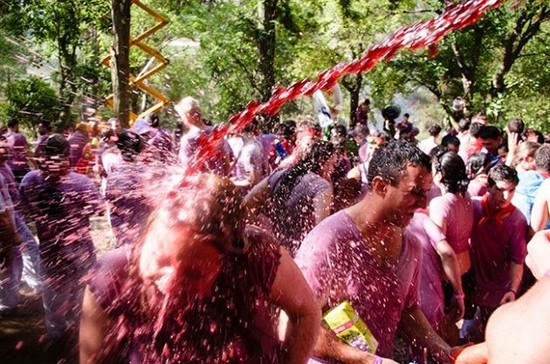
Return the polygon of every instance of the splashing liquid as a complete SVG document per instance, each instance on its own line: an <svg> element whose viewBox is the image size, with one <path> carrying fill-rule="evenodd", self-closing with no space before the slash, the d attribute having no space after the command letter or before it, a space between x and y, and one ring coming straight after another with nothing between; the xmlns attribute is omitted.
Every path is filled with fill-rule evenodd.
<svg viewBox="0 0 550 364"><path fill-rule="evenodd" d="M399 28L386 40L371 47L365 52L362 58L346 63L340 63L328 70L321 72L317 77L317 81L301 80L287 87L279 87L266 103L251 103L241 112L232 116L227 124L221 127L214 133L199 140L199 154L186 173L191 174L199 171L207 158L214 156L217 152L213 145L228 133L243 129L258 114L275 115L284 104L303 96L311 96L316 90L325 90L333 88L341 77L347 75L370 71L378 62L391 60L399 50L406 49L417 50L428 47L430 57L434 57L437 50L437 43L450 32L467 27L478 21L487 10L494 9L500 6L504 0L469 0L462 3L449 6L445 12L431 19Z"/></svg>

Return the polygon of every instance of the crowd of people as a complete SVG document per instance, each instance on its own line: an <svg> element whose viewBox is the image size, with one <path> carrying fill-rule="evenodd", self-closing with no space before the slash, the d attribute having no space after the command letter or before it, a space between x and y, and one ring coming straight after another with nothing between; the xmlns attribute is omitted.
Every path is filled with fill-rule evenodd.
<svg viewBox="0 0 550 364"><path fill-rule="evenodd" d="M157 115L137 120L126 130L113 118L105 127L80 123L71 135L52 134L48 121L39 122L36 148L33 152L13 119L0 140L0 317L17 314L21 282L42 297L47 335L54 342L79 334L80 362L185 363L394 363L398 360L420 363L546 363L550 346L548 307L550 291L550 189L550 147L541 134L528 128L520 119L512 119L503 131L479 114L446 130L439 124L427 125L427 138L418 142L419 130L408 112L398 121L400 110L387 108L383 131L369 128L370 100L362 102L353 118L357 125L350 130L338 123L324 130L310 117L281 121L273 131L261 132L256 120L242 129L223 136L225 129L205 122L198 100L187 96L173 106L186 132L176 134L162 128ZM116 245L98 259L91 235L90 216L107 215ZM361 319L368 333L375 338L376 347L365 350L337 335ZM328 326L322 316L345 302L354 310L337 331Z"/></svg>

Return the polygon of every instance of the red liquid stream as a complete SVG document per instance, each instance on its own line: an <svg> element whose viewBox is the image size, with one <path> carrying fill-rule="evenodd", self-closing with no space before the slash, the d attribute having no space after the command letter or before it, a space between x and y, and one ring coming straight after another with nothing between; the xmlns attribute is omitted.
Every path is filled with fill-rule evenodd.
<svg viewBox="0 0 550 364"><path fill-rule="evenodd" d="M364 54L362 58L346 63L340 63L328 70L321 72L317 77L317 81L301 80L287 87L279 87L266 103L251 103L241 112L230 117L229 123L222 126L213 134L199 140L200 149L194 162L187 171L188 175L200 169L206 158L212 157L217 153L214 143L229 132L235 132L242 129L258 114L275 115L286 102L292 101L301 96L311 96L316 90L327 90L333 88L340 78L348 74L355 74L371 70L378 62L391 60L399 50L404 49L418 50L423 48L430 47L430 55L433 56L438 42L446 35L452 31L461 29L471 25L478 21L487 10L499 7L504 0L469 0L462 3L449 6L445 12L431 19L399 28L386 40L369 48Z"/></svg>

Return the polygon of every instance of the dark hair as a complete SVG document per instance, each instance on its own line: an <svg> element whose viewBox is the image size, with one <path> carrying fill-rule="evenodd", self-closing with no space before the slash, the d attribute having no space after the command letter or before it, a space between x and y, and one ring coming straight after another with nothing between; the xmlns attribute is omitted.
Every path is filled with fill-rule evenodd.
<svg viewBox="0 0 550 364"><path fill-rule="evenodd" d="M288 139L293 137L296 131L296 122L293 120L289 119L282 122L278 129L278 134Z"/></svg>
<svg viewBox="0 0 550 364"><path fill-rule="evenodd" d="M122 156L127 160L133 161L138 154L143 150L144 144L142 138L137 134L131 131L127 130L122 130L118 135L117 146L121 152Z"/></svg>
<svg viewBox="0 0 550 364"><path fill-rule="evenodd" d="M434 161L434 169L441 174L441 182L445 187L448 192L455 193L465 193L467 190L469 182L470 181L466 173L466 167L462 158L457 153L447 151L437 155Z"/></svg>
<svg viewBox="0 0 550 364"><path fill-rule="evenodd" d="M159 128L160 124L159 116L157 114L153 113L154 114L150 114L147 118L148 123L152 126L150 127Z"/></svg>
<svg viewBox="0 0 550 364"><path fill-rule="evenodd" d="M421 166L431 171L431 164L429 156L424 153L417 147L407 142L399 140L393 140L386 143L374 152L367 172L367 184L368 188L372 187L373 179L377 176L381 177L385 180L389 181L393 184L398 184L403 173L409 165Z"/></svg>
<svg viewBox="0 0 550 364"><path fill-rule="evenodd" d="M40 119L38 125L43 125L41 126L45 128L49 131L51 131L51 123L47 120L45 119L41 119L41 121Z"/></svg>
<svg viewBox="0 0 550 364"><path fill-rule="evenodd" d="M484 139L498 139L502 135L501 131L498 127L491 125L484 125L479 132L479 138Z"/></svg>
<svg viewBox="0 0 550 364"><path fill-rule="evenodd" d="M407 118L411 117L410 116L410 114L409 113L405 113L403 116Z"/></svg>
<svg viewBox="0 0 550 364"><path fill-rule="evenodd" d="M17 119L13 118L9 119L7 124L8 128L13 128L14 126L19 124L19 121Z"/></svg>
<svg viewBox="0 0 550 364"><path fill-rule="evenodd" d="M516 185L519 183L519 179L516 170L504 164L501 164L494 167L489 171L488 178L488 183L491 188L498 182L502 181L511 182Z"/></svg>
<svg viewBox="0 0 550 364"><path fill-rule="evenodd" d="M50 157L53 156L61 156L68 157L70 153L70 144L62 135L58 134L53 134L47 139L45 147L45 155Z"/></svg>
<svg viewBox="0 0 550 364"><path fill-rule="evenodd" d="M468 119L463 118L462 120L461 118L458 124L459 131L465 131L470 129L471 121Z"/></svg>
<svg viewBox="0 0 550 364"><path fill-rule="evenodd" d="M550 172L550 145L546 144L544 144L539 147L535 153L535 165L537 169L546 172Z"/></svg>
<svg viewBox="0 0 550 364"><path fill-rule="evenodd" d="M279 183L275 187L273 191L275 195L287 197L303 176L308 173L312 173L319 174L327 161L330 159L334 152L334 145L330 142L319 140L312 144L309 150L296 165L291 167L283 173Z"/></svg>
<svg viewBox="0 0 550 364"><path fill-rule="evenodd" d="M441 145L444 148L448 148L449 145L454 145L457 147L461 146L460 145L460 141L457 137L450 134L447 134L442 138Z"/></svg>
<svg viewBox="0 0 550 364"><path fill-rule="evenodd" d="M482 153L478 152L470 156L466 165L466 173L470 179L474 179L478 175L482 173L487 173L490 167L490 160L486 153Z"/></svg>
<svg viewBox="0 0 550 364"><path fill-rule="evenodd" d="M440 125L436 124L431 124L428 128L428 132L430 136L435 136L439 135L442 129Z"/></svg>
<svg viewBox="0 0 550 364"><path fill-rule="evenodd" d="M525 125L522 119L518 118L513 118L508 122L507 127L509 131L509 132L514 133L523 134L523 133L525 129Z"/></svg>
<svg viewBox="0 0 550 364"><path fill-rule="evenodd" d="M344 125L340 124L336 124L333 128L333 129L338 136L344 138L348 137L347 136L347 129Z"/></svg>
<svg viewBox="0 0 550 364"><path fill-rule="evenodd" d="M476 138L480 137L480 133L484 126L482 123L478 122L472 122L470 125L469 132L470 130L470 135L471 135Z"/></svg>

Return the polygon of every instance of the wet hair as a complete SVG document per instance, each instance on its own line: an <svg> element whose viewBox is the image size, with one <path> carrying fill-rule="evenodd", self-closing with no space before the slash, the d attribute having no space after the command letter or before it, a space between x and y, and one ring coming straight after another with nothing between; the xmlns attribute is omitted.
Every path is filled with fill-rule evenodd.
<svg viewBox="0 0 550 364"><path fill-rule="evenodd" d="M451 145L458 147L460 146L460 141L457 137L450 134L447 134L442 138L441 145L444 149L448 149L448 146Z"/></svg>
<svg viewBox="0 0 550 364"><path fill-rule="evenodd" d="M468 177L466 173L466 167L462 158L457 153L447 151L437 155L434 161L434 167L435 171L441 174L441 182L445 187L448 192L455 193L466 193L470 179Z"/></svg>
<svg viewBox="0 0 550 364"><path fill-rule="evenodd" d="M372 188L372 183L375 177L379 176L395 185L399 183L402 175L406 170L407 166L411 165L416 166L420 166L430 171L431 169L431 164L429 156L424 153L417 147L407 142L399 140L393 140L386 143L374 152L367 172L367 185L369 189Z"/></svg>
<svg viewBox="0 0 550 364"><path fill-rule="evenodd" d="M274 195L287 197L305 174L310 173L320 174L327 161L331 158L335 150L333 143L320 140L315 142L310 146L309 150L300 160L297 164L291 167L283 173L279 183L274 187L273 191Z"/></svg>
<svg viewBox="0 0 550 364"><path fill-rule="evenodd" d="M297 132L298 131L306 129L311 129L316 133L320 135L322 133L322 129L319 123L311 118L309 117L303 117L298 120L296 128Z"/></svg>
<svg viewBox="0 0 550 364"><path fill-rule="evenodd" d="M440 125L436 124L431 124L428 128L428 133L430 136L434 136L434 137L439 135L442 129Z"/></svg>
<svg viewBox="0 0 550 364"><path fill-rule="evenodd" d="M149 115L148 114L147 120L150 125L155 128L159 128L160 124L160 120L158 115L154 113Z"/></svg>
<svg viewBox="0 0 550 364"><path fill-rule="evenodd" d="M483 125L479 133L479 138L487 140L488 139L496 139L500 138L502 134L500 129L498 127L491 125Z"/></svg>
<svg viewBox="0 0 550 364"><path fill-rule="evenodd" d="M237 188L228 178L206 173L202 173L189 176L184 176L174 189L167 193L160 205L150 218L150 224L159 221L171 228L182 228L191 233L193 238L201 240L205 239L223 253L241 253L245 246L242 235L244 227L243 220L242 196ZM229 236L229 240L224 240L225 236ZM228 235L223 234L229 231Z"/></svg>
<svg viewBox="0 0 550 364"><path fill-rule="evenodd" d="M535 153L535 165L538 170L541 170L545 172L550 172L550 145L548 144L543 144L543 145L539 147Z"/></svg>
<svg viewBox="0 0 550 364"><path fill-rule="evenodd" d="M296 131L296 122L293 120L289 119L282 122L277 131L278 134L288 139L292 138L294 135Z"/></svg>
<svg viewBox="0 0 550 364"><path fill-rule="evenodd" d="M463 118L464 119L460 119L460 120L458 123L458 128L460 132L465 131L470 129L471 122L469 119Z"/></svg>
<svg viewBox="0 0 550 364"><path fill-rule="evenodd" d="M103 141L107 141L112 137L116 135L116 132L112 129L109 128L109 129L104 130L101 134L101 138Z"/></svg>
<svg viewBox="0 0 550 364"><path fill-rule="evenodd" d="M68 141L62 135L58 134L54 134L49 136L46 142L44 150L45 150L45 155L49 157L55 156L59 156L68 157L70 153L70 145Z"/></svg>
<svg viewBox="0 0 550 364"><path fill-rule="evenodd" d="M359 124L357 125L356 125L353 131L353 134L356 136L361 135L365 137L369 135L370 133L368 126Z"/></svg>
<svg viewBox="0 0 550 364"><path fill-rule="evenodd" d="M517 153L515 158L513 162L514 167L518 165L525 159L528 157L536 158L535 157L536 152L539 148L541 146L537 143L529 141L527 141L520 144L519 144Z"/></svg>
<svg viewBox="0 0 550 364"><path fill-rule="evenodd" d="M9 119L7 124L8 128L12 128L20 123L19 122L17 119L13 118L12 118L10 119Z"/></svg>
<svg viewBox="0 0 550 364"><path fill-rule="evenodd" d="M47 120L43 119L39 121L38 125L42 125L41 126L49 131L51 131L51 123Z"/></svg>
<svg viewBox="0 0 550 364"><path fill-rule="evenodd" d="M509 132L514 133L523 134L523 133L525 129L525 125L522 119L518 118L513 118L508 122L507 127L509 131Z"/></svg>
<svg viewBox="0 0 550 364"><path fill-rule="evenodd" d="M466 173L470 179L474 179L478 175L483 173L487 173L490 167L491 162L487 154L478 152L472 155L468 160L466 166Z"/></svg>
<svg viewBox="0 0 550 364"><path fill-rule="evenodd" d="M344 125L340 124L336 124L333 129L337 136L344 138L348 137L347 136L347 129Z"/></svg>
<svg viewBox="0 0 550 364"><path fill-rule="evenodd" d="M127 130L122 130L118 135L117 146L125 160L133 161L138 154L142 151L144 147L144 143L142 138L137 134L131 131Z"/></svg>
<svg viewBox="0 0 550 364"><path fill-rule="evenodd" d="M478 122L472 122L470 125L469 132L470 130L470 135L471 135L476 138L480 137L480 133L484 126L482 123Z"/></svg>
<svg viewBox="0 0 550 364"><path fill-rule="evenodd" d="M494 167L489 171L488 178L488 183L491 188L498 182L502 181L511 182L516 185L519 183L519 179L517 173L515 169L504 164L501 164Z"/></svg>

